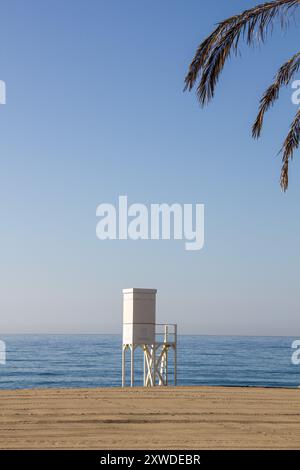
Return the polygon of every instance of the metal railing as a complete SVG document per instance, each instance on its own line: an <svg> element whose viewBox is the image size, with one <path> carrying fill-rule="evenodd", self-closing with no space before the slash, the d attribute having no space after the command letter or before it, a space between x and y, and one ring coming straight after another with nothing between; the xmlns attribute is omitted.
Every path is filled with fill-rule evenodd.
<svg viewBox="0 0 300 470"><path fill-rule="evenodd" d="M158 343L177 343L177 324L163 324L158 323L160 324L155 324L155 341Z"/></svg>

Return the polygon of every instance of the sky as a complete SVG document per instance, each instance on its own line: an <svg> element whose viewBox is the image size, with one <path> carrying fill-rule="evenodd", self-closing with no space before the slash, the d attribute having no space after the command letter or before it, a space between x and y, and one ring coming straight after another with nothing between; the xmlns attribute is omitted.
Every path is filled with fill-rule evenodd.
<svg viewBox="0 0 300 470"><path fill-rule="evenodd" d="M157 321L178 323L178 333L242 335L297 335L300 330L299 302L300 238L299 198L300 194L300 155L296 153L290 169L290 188L284 195L279 188L280 159L277 155L297 108L291 101L291 88L284 90L279 101L268 114L261 140L251 140L251 128L261 95L282 63L297 51L299 34L294 23L288 32L275 28L268 44L254 48L241 47L241 57L232 58L224 70L213 102L205 109L200 108L194 93L183 92L185 74L197 46L211 31L217 22L255 4L253 0L216 0L212 2L173 0L88 0L5 0L1 2L0 55L0 79L6 82L8 102L0 107L0 207L1 211L0 292L0 333L120 333L122 326L122 289L130 287L158 288ZM101 203L117 204L119 195L127 195L129 203L201 203L205 205L205 245L201 251L185 251L183 241L99 240L96 236L96 207Z"/></svg>

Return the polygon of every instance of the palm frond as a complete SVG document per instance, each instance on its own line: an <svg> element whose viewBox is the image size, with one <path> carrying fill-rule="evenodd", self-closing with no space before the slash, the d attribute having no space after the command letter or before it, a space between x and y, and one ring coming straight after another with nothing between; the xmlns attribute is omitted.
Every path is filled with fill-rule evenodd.
<svg viewBox="0 0 300 470"><path fill-rule="evenodd" d="M213 32L200 44L190 65L185 80L185 90L191 91L198 80L197 93L200 104L204 106L213 98L216 86L226 61L232 53L237 54L239 50L239 45L242 39L250 46L256 42L264 42L268 34L273 28L275 22L279 21L281 29L286 27L292 14L300 4L300 0L273 0L256 6L243 12L239 15L233 16L219 23ZM258 115L252 128L253 137L256 138L260 136L266 111L271 107L278 98L281 87L288 84L300 67L300 53L297 53L280 68L271 86L266 90L261 99ZM300 137L300 109L295 116L281 150L283 154L280 183L284 192L288 187L288 174L290 161L293 157L294 151L299 147Z"/></svg>
<svg viewBox="0 0 300 470"><path fill-rule="evenodd" d="M240 14L227 19L221 22L210 36L203 41L198 48L185 79L185 89L191 90L200 75L200 82L197 89L197 94L200 102L203 106L214 96L215 88L226 61L232 52L237 53L240 39L245 39L247 44L250 45L256 40L264 42L267 34L276 19L280 19L282 28L288 20L288 14L292 7L299 6L300 0L275 0L275 1L264 3L247 10Z"/></svg>
<svg viewBox="0 0 300 470"><path fill-rule="evenodd" d="M289 178L288 174L290 161L293 157L294 151L299 148L300 138L300 110L298 110L292 123L288 134L283 144L281 151L283 153L282 160L283 163L281 171L280 183L281 187L284 192L288 189Z"/></svg>
<svg viewBox="0 0 300 470"><path fill-rule="evenodd" d="M278 99L279 95L280 88L289 84L293 77L295 73L299 70L300 64L300 52L299 52L281 66L275 78L274 82L270 85L261 98L260 103L259 112L252 128L252 134L254 138L260 137L261 132L263 124L264 116L266 112L274 103Z"/></svg>

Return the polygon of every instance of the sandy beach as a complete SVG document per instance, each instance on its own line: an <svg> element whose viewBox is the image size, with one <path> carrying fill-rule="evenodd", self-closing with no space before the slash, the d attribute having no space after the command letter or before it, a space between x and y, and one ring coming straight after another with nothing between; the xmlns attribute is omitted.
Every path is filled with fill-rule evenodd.
<svg viewBox="0 0 300 470"><path fill-rule="evenodd" d="M126 389L40 389L34 390L0 391L0 421L1 449L193 449L300 449L300 390L293 389L228 388L216 387L172 387L149 389L142 388Z"/></svg>

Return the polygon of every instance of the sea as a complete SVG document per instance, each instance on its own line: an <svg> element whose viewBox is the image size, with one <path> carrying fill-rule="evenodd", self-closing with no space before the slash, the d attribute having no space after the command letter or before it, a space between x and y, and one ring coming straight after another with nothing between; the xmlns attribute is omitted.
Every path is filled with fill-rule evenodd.
<svg viewBox="0 0 300 470"><path fill-rule="evenodd" d="M120 335L0 335L0 340L4 341L6 346L6 364L0 364L0 389L18 389L56 387L121 387L121 360L122 340ZM292 364L292 342L300 338L288 337L203 336L191 335L179 335L178 339L177 352L177 384L185 386L197 385L224 386L298 387L300 383L300 365ZM141 352L137 352L135 360L135 384L141 386L143 362ZM169 383L172 384L173 376L172 353L170 351ZM129 385L130 366L128 353L126 361L127 383Z"/></svg>

